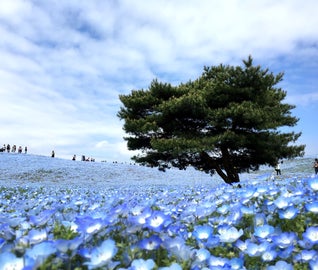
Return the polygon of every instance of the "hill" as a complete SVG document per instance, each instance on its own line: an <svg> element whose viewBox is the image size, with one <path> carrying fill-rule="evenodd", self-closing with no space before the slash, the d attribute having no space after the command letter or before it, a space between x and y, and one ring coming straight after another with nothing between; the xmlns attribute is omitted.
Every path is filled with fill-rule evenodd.
<svg viewBox="0 0 318 270"><path fill-rule="evenodd" d="M1 185L19 185L23 184L30 185L36 184L49 185L59 185L88 187L109 188L133 185L198 185L213 186L224 182L216 175L211 176L188 167L187 171L181 171L177 169L173 169L162 172L155 168L150 168L133 164L100 162L90 162L74 161L37 155L8 153L0 153L0 171L1 169L0 182ZM291 177L301 175L311 175L313 172L312 165L313 159L303 158L290 161L285 161L282 165L282 177ZM263 166L259 171L241 175L241 181L249 180L261 176L267 178L274 177L273 168Z"/></svg>

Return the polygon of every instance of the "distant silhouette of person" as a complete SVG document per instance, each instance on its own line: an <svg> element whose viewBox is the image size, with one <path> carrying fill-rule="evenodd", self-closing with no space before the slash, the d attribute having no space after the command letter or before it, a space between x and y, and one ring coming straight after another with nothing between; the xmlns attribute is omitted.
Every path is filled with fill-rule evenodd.
<svg viewBox="0 0 318 270"><path fill-rule="evenodd" d="M54 158L55 156L55 151L53 150L51 154L51 157Z"/></svg>
<svg viewBox="0 0 318 270"><path fill-rule="evenodd" d="M27 154L28 149L26 145L25 148L25 154Z"/></svg>
<svg viewBox="0 0 318 270"><path fill-rule="evenodd" d="M316 158L314 163L314 167L313 165L315 172L315 174L318 174L318 159Z"/></svg>
<svg viewBox="0 0 318 270"><path fill-rule="evenodd" d="M13 153L17 152L16 151L16 145L13 145L12 150Z"/></svg>
<svg viewBox="0 0 318 270"><path fill-rule="evenodd" d="M22 146L19 146L18 151L18 153L22 153Z"/></svg>
<svg viewBox="0 0 318 270"><path fill-rule="evenodd" d="M74 162L76 159L76 155L74 155L72 159Z"/></svg>
<svg viewBox="0 0 318 270"><path fill-rule="evenodd" d="M82 159L80 160L85 161L86 160L85 157L85 155L82 155Z"/></svg>
<svg viewBox="0 0 318 270"><path fill-rule="evenodd" d="M9 153L11 148L9 143L7 146L7 152Z"/></svg>
<svg viewBox="0 0 318 270"><path fill-rule="evenodd" d="M280 162L278 162L275 167L275 170L277 175L281 175L281 173Z"/></svg>

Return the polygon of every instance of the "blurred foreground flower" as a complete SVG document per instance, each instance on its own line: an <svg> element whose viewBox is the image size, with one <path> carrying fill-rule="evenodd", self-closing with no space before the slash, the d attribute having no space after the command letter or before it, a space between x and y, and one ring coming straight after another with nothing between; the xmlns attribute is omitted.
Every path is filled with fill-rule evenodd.
<svg viewBox="0 0 318 270"><path fill-rule="evenodd" d="M19 270L23 269L24 263L23 258L18 258L13 254L9 252L5 252L5 253L0 254L0 260L1 264L0 266L0 270L8 270L10 269Z"/></svg>
<svg viewBox="0 0 318 270"><path fill-rule="evenodd" d="M166 267L160 267L159 270L182 270L182 268L179 264L175 263L172 263L170 266Z"/></svg>
<svg viewBox="0 0 318 270"><path fill-rule="evenodd" d="M293 266L292 265L287 263L284 261L278 261L274 266L270 266L266 269L269 270L293 270Z"/></svg>
<svg viewBox="0 0 318 270"><path fill-rule="evenodd" d="M140 259L135 259L132 263L130 268L128 269L133 270L150 270L154 269L155 265L155 262L151 259L146 260Z"/></svg>
<svg viewBox="0 0 318 270"><path fill-rule="evenodd" d="M89 256L90 262L85 262L84 265L86 265L91 269L104 266L111 261L111 259L115 256L117 252L117 248L115 243L113 240L109 239L107 240L106 240L98 247L93 248L91 252L88 256Z"/></svg>
<svg viewBox="0 0 318 270"><path fill-rule="evenodd" d="M315 191L318 191L318 178L312 178L314 179L309 179L308 181L308 185L311 186L309 187Z"/></svg>
<svg viewBox="0 0 318 270"><path fill-rule="evenodd" d="M40 243L27 250L25 256L25 266L32 267L32 269L36 269L37 267L41 266L50 255L54 254L57 250L53 242L49 241L45 241L45 242Z"/></svg>

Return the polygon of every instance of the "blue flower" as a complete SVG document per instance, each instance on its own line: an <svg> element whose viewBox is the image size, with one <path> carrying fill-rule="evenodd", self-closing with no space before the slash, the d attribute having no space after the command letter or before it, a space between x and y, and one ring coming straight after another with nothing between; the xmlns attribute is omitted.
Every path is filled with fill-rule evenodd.
<svg viewBox="0 0 318 270"><path fill-rule="evenodd" d="M29 242L29 244L36 244L41 242L47 239L47 233L45 229L41 230L37 230L33 229L29 231L27 238Z"/></svg>
<svg viewBox="0 0 318 270"><path fill-rule="evenodd" d="M311 178L313 179L309 179L308 182L309 187L315 191L318 191L318 178Z"/></svg>
<svg viewBox="0 0 318 270"><path fill-rule="evenodd" d="M93 248L89 256L90 261L89 262L85 262L84 265L86 265L90 268L100 267L103 266L107 265L116 254L118 250L114 241L110 239L108 239L103 242L100 246Z"/></svg>
<svg viewBox="0 0 318 270"><path fill-rule="evenodd" d="M308 240L313 244L317 244L318 242L318 227L311 227L307 228L305 232L303 234L303 238Z"/></svg>
<svg viewBox="0 0 318 270"><path fill-rule="evenodd" d="M294 243L297 239L297 235L293 232L284 232L278 235L273 236L272 239L273 243L277 245L280 248L286 248L294 244Z"/></svg>
<svg viewBox="0 0 318 270"><path fill-rule="evenodd" d="M10 252L5 252L0 254L1 269L14 269L18 270L23 269L24 263L24 262L23 258L17 258L15 255Z"/></svg>
<svg viewBox="0 0 318 270"><path fill-rule="evenodd" d="M229 205L223 204L221 207L217 208L217 212L223 215L224 215L229 211L230 207Z"/></svg>
<svg viewBox="0 0 318 270"><path fill-rule="evenodd" d="M86 234L92 234L98 231L102 228L103 223L102 219L98 218L93 218L90 216L86 216L82 217L76 217L75 222L78 226L77 230L80 231L81 231Z"/></svg>
<svg viewBox="0 0 318 270"><path fill-rule="evenodd" d="M273 233L275 229L274 228L273 226L267 225L262 225L264 226L259 226L255 228L255 230L254 235L260 238L264 239L266 238Z"/></svg>
<svg viewBox="0 0 318 270"><path fill-rule="evenodd" d="M282 209L287 207L288 205L289 207L290 199L282 196L281 196L279 197L275 200L273 202L276 206L277 208Z"/></svg>
<svg viewBox="0 0 318 270"><path fill-rule="evenodd" d="M26 266L32 266L35 270L35 266L39 266L40 265L51 255L55 253L57 249L56 248L53 242L49 241L48 241L37 244L32 247L32 248L27 250L25 256L25 262Z"/></svg>
<svg viewBox="0 0 318 270"><path fill-rule="evenodd" d="M318 269L318 257L316 258L315 259L310 261L309 263L310 267L310 269L314 270Z"/></svg>
<svg viewBox="0 0 318 270"><path fill-rule="evenodd" d="M247 250L247 246L250 241L249 240L242 242L244 241L238 240L235 242L235 246L239 249L244 252Z"/></svg>
<svg viewBox="0 0 318 270"><path fill-rule="evenodd" d="M266 218L265 214L261 213L256 213L254 217L254 225L257 226L261 226L265 224L266 224Z"/></svg>
<svg viewBox="0 0 318 270"><path fill-rule="evenodd" d="M308 262L316 258L318 258L318 252L314 250L303 250L295 256L295 260L299 262Z"/></svg>
<svg viewBox="0 0 318 270"><path fill-rule="evenodd" d="M209 259L211 255L210 252L206 249L202 248L200 249L195 251L194 256L195 254L195 260L199 262L204 262L208 260Z"/></svg>
<svg viewBox="0 0 318 270"><path fill-rule="evenodd" d="M211 235L212 237L213 229L211 226L207 225L198 225L200 226L195 226L192 235L197 239L202 241L203 240L207 240Z"/></svg>
<svg viewBox="0 0 318 270"><path fill-rule="evenodd" d="M213 256L211 255L208 262L209 266L214 267L224 267L229 261L229 259L220 257ZM214 269L213 267L212 269Z"/></svg>
<svg viewBox="0 0 318 270"><path fill-rule="evenodd" d="M290 258L290 257L294 251L295 250L295 246L293 245L289 246L287 248L281 249L278 250L278 256L283 259L287 259Z"/></svg>
<svg viewBox="0 0 318 270"><path fill-rule="evenodd" d="M82 244L83 240L81 238L77 237L76 238L69 240L63 239L59 239L55 241L56 248L60 251L60 252L65 253L70 250L72 251L75 250Z"/></svg>
<svg viewBox="0 0 318 270"><path fill-rule="evenodd" d="M162 242L162 241L159 236L155 235L153 235L148 238L144 239L143 239L140 241L138 246L142 249L149 250L154 250L159 248Z"/></svg>
<svg viewBox="0 0 318 270"><path fill-rule="evenodd" d="M182 268L179 264L175 263L173 263L169 266L165 267L159 267L158 270L182 270Z"/></svg>
<svg viewBox="0 0 318 270"><path fill-rule="evenodd" d="M266 269L269 270L293 270L293 266L292 265L287 263L284 261L278 261L274 266L270 266Z"/></svg>
<svg viewBox="0 0 318 270"><path fill-rule="evenodd" d="M13 240L15 236L15 233L13 229L6 223L5 224L1 224L0 227L0 232L2 237L7 240Z"/></svg>
<svg viewBox="0 0 318 270"><path fill-rule="evenodd" d="M234 227L230 226L222 226L220 227L219 227L218 231L220 235L220 242L232 243L239 239L243 234L243 230L242 229L238 230Z"/></svg>
<svg viewBox="0 0 318 270"><path fill-rule="evenodd" d="M232 258L228 263L228 264L230 267L230 269L235 270L240 270L245 268L243 268L244 262L243 258Z"/></svg>
<svg viewBox="0 0 318 270"><path fill-rule="evenodd" d="M304 239L298 241L298 244L301 248L306 249L311 249L313 247L313 243L308 239L304 238Z"/></svg>
<svg viewBox="0 0 318 270"><path fill-rule="evenodd" d="M272 248L268 248L270 249L265 250L262 255L261 257L263 261L267 262L272 261L276 258L278 254L277 255L277 251Z"/></svg>
<svg viewBox="0 0 318 270"><path fill-rule="evenodd" d="M154 269L155 265L155 262L151 259L146 260L142 259L134 259L132 263L130 268L128 269L133 270L150 270Z"/></svg>
<svg viewBox="0 0 318 270"><path fill-rule="evenodd" d="M313 202L305 204L305 207L308 212L316 213L317 215L318 211L318 201L314 201L316 202Z"/></svg>
<svg viewBox="0 0 318 270"><path fill-rule="evenodd" d="M241 205L237 206L232 208L230 213L228 217L225 218L225 222L229 224L236 224L241 220L242 216Z"/></svg>
<svg viewBox="0 0 318 270"><path fill-rule="evenodd" d="M160 232L163 228L169 225L171 221L171 217L169 215L165 215L163 212L159 211L154 211L151 216L146 219L145 227L150 229L156 232Z"/></svg>
<svg viewBox="0 0 318 270"><path fill-rule="evenodd" d="M142 207L134 207L132 210L132 216L131 214L128 218L129 222L130 222L137 225L142 225L146 223L146 219L151 216L152 212L151 208L149 207L144 208Z"/></svg>
<svg viewBox="0 0 318 270"><path fill-rule="evenodd" d="M2 238L0 238L0 251L2 247L6 242L6 240Z"/></svg>
<svg viewBox="0 0 318 270"><path fill-rule="evenodd" d="M52 216L56 211L57 210L52 210L49 209L42 211L39 215L35 216L30 216L30 223L36 226L42 226L46 224L51 218Z"/></svg>
<svg viewBox="0 0 318 270"><path fill-rule="evenodd" d="M184 239L178 236L174 238L166 238L162 244L169 252L170 253L178 258L183 261L188 260L189 256L190 258L191 251L190 247L187 245L186 244Z"/></svg>
<svg viewBox="0 0 318 270"><path fill-rule="evenodd" d="M248 241L247 241L246 245L246 249L245 253L247 254L251 257L259 256L260 255L259 246L256 244L252 242Z"/></svg>
<svg viewBox="0 0 318 270"><path fill-rule="evenodd" d="M287 207L287 208L283 210L279 210L278 213L279 213L279 217L282 219L293 219L298 215L299 211L298 209L293 206L291 206Z"/></svg>

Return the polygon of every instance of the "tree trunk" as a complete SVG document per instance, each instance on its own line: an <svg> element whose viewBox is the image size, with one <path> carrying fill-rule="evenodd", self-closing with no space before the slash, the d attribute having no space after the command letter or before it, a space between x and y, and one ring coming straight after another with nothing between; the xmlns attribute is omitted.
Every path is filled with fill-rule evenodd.
<svg viewBox="0 0 318 270"><path fill-rule="evenodd" d="M214 169L218 174L224 181L226 183L232 185L233 183L237 183L240 182L239 176L231 161L231 159L227 149L222 149L222 157L223 165L224 169L222 169L221 165L216 163L206 152L202 152L201 155L202 160L208 163L212 169Z"/></svg>
<svg viewBox="0 0 318 270"><path fill-rule="evenodd" d="M221 147L222 157L223 162L224 166L224 170L226 171L228 179L230 183L231 184L240 182L239 176L237 172L233 162L232 161L231 155L229 153L228 149L225 147Z"/></svg>

